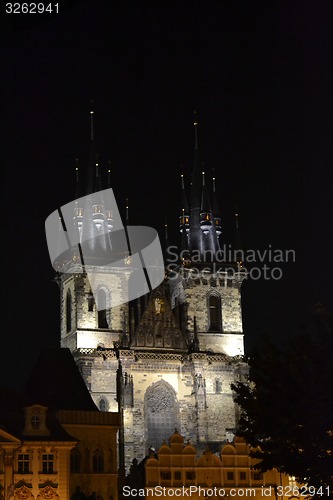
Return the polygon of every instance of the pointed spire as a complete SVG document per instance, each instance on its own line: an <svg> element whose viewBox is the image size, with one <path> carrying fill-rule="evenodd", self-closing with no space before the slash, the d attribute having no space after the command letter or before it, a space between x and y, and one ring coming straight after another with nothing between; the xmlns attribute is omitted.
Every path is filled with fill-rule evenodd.
<svg viewBox="0 0 333 500"><path fill-rule="evenodd" d="M125 213L125 219L127 225L129 221L129 203L128 198L126 198Z"/></svg>
<svg viewBox="0 0 333 500"><path fill-rule="evenodd" d="M75 197L76 199L80 197L81 197L82 193L81 192L81 187L79 171L79 160L77 157L75 160Z"/></svg>
<svg viewBox="0 0 333 500"><path fill-rule="evenodd" d="M190 251L195 250L201 253L203 249L202 246L202 234L200 226L201 191L202 189L201 173L199 154L198 125L198 116L195 110L193 119L194 131L194 159L192 175L191 197L190 228L189 241Z"/></svg>
<svg viewBox="0 0 333 500"><path fill-rule="evenodd" d="M111 160L108 161L107 179L107 188L111 188Z"/></svg>
<svg viewBox="0 0 333 500"><path fill-rule="evenodd" d="M179 225L181 234L183 232L184 232L188 233L189 229L189 220L190 216L188 203L186 194L184 178L183 169L182 167L181 180L181 206L180 223Z"/></svg>
<svg viewBox="0 0 333 500"><path fill-rule="evenodd" d="M205 183L205 171L202 171L202 184L201 203L201 213L203 213L210 214L211 210L211 205L208 191L207 187Z"/></svg>
<svg viewBox="0 0 333 500"><path fill-rule="evenodd" d="M212 206L215 225L215 228L217 236L219 237L222 231L221 226L221 221L220 212L217 199L216 190L216 183L215 170L213 167L212 171L213 175L212 180L212 189L213 193L212 200Z"/></svg>
<svg viewBox="0 0 333 500"><path fill-rule="evenodd" d="M239 268L242 268L244 264L243 259L243 254L244 254L242 246L241 236L239 226L239 215L237 211L236 210L235 217L235 249L234 256L235 254L235 259Z"/></svg>
<svg viewBox="0 0 333 500"><path fill-rule="evenodd" d="M96 161L95 139L94 136L94 116L95 112L94 107L94 101L90 100L89 112L90 116L90 146L89 161L86 179L87 183L87 190L86 194L90 194L95 191Z"/></svg>
<svg viewBox="0 0 333 500"><path fill-rule="evenodd" d="M92 100L90 100L90 139L92 143L94 140L94 111L94 101Z"/></svg>
<svg viewBox="0 0 333 500"><path fill-rule="evenodd" d="M195 140L195 151L198 151L199 148L198 143L198 117L197 112L198 111L194 110L193 115L194 134Z"/></svg>
<svg viewBox="0 0 333 500"><path fill-rule="evenodd" d="M168 228L167 217L165 217L164 232L164 239L163 250L164 264L166 272L168 272L170 262L168 249L169 247Z"/></svg>

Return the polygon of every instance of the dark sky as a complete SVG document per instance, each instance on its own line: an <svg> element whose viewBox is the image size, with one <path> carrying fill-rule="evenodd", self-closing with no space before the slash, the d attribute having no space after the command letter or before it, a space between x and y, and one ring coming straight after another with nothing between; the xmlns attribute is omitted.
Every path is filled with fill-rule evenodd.
<svg viewBox="0 0 333 500"><path fill-rule="evenodd" d="M333 93L333 7L331 2L293 1L268 2L264 1L141 2L83 1L59 2L59 15L3 16L1 40L2 224L3 266L1 319L2 331L0 376L5 385L21 386L42 346L59 346L59 294L48 255L44 232L44 220L57 207L74 199L75 157L84 165L89 153L89 100L95 100L95 135L101 163L107 170L108 160L112 162L113 186L121 211L129 197L131 223L162 228L167 215L171 237L176 238L181 164L188 179L193 158L193 108L198 111L201 156L208 176L215 168L225 244L233 241L233 215L237 206L244 248L249 249L296 249L296 262L283 266L283 279L246 282L243 291L244 327L247 347L255 345L266 331L283 340L301 325L310 306L319 301L332 308L331 280L333 247L332 241Z"/></svg>

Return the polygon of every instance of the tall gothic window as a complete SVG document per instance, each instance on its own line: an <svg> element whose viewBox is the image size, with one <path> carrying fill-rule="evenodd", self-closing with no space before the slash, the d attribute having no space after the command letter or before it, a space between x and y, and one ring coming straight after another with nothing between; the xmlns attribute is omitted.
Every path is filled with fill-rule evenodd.
<svg viewBox="0 0 333 500"><path fill-rule="evenodd" d="M75 473L79 473L81 468L81 459L79 451L75 448L71 451L70 462L70 466L71 472Z"/></svg>
<svg viewBox="0 0 333 500"><path fill-rule="evenodd" d="M66 296L66 332L68 333L71 331L72 327L72 299L71 292L68 288Z"/></svg>
<svg viewBox="0 0 333 500"><path fill-rule="evenodd" d="M209 331L222 331L222 327L221 306L221 299L220 295L214 293L208 295L208 319Z"/></svg>
<svg viewBox="0 0 333 500"><path fill-rule="evenodd" d="M148 388L145 395L145 412L146 426L148 430L147 441L147 447L154 447L157 451L165 439L167 441L174 432L175 428L179 428L179 407L175 392L171 386L164 381L160 381Z"/></svg>
<svg viewBox="0 0 333 500"><path fill-rule="evenodd" d="M107 294L105 289L101 287L98 291L97 299L98 311L98 328L107 328L109 327L107 319L107 309L108 305L107 300Z"/></svg>
<svg viewBox="0 0 333 500"><path fill-rule="evenodd" d="M93 472L96 473L100 473L104 472L104 455L102 450L98 449L97 448L94 452L93 457Z"/></svg>

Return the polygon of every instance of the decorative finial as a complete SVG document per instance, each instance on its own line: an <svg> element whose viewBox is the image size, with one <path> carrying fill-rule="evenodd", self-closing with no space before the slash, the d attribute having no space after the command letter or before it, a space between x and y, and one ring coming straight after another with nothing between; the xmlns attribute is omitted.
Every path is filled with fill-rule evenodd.
<svg viewBox="0 0 333 500"><path fill-rule="evenodd" d="M91 134L91 141L95 140L94 139L94 123L93 119L94 113L94 101L92 100L90 100L90 116Z"/></svg>
<svg viewBox="0 0 333 500"><path fill-rule="evenodd" d="M107 186L108 188L111 187L111 160L109 160L108 163L107 180Z"/></svg>
<svg viewBox="0 0 333 500"><path fill-rule="evenodd" d="M128 198L126 198L125 216L126 221L128 222L129 220L129 209L128 202Z"/></svg>
<svg viewBox="0 0 333 500"><path fill-rule="evenodd" d="M75 160L75 168L76 182L80 181L79 180L79 160L77 157Z"/></svg>
<svg viewBox="0 0 333 500"><path fill-rule="evenodd" d="M183 190L185 189L184 182L184 176L183 172L184 168L182 164L181 167L181 186Z"/></svg>
<svg viewBox="0 0 333 500"><path fill-rule="evenodd" d="M196 109L193 113L194 115L194 119L193 124L194 124L195 142L195 150L198 150L198 129L197 131L198 125L198 118Z"/></svg>
<svg viewBox="0 0 333 500"><path fill-rule="evenodd" d="M215 172L215 168L212 168L212 172L213 176L212 178L213 184L213 191L215 194L216 190L216 183Z"/></svg>

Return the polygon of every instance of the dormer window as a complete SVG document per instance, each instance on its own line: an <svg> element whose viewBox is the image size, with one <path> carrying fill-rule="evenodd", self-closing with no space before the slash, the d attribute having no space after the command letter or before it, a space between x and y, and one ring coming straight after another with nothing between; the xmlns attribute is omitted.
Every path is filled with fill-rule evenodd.
<svg viewBox="0 0 333 500"><path fill-rule="evenodd" d="M24 408L25 414L25 425L23 431L23 435L28 436L47 436L51 434L47 426L46 419L47 407L39 405L32 405Z"/></svg>

